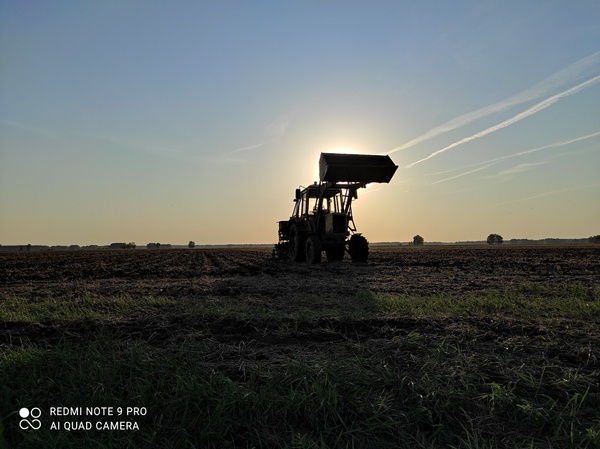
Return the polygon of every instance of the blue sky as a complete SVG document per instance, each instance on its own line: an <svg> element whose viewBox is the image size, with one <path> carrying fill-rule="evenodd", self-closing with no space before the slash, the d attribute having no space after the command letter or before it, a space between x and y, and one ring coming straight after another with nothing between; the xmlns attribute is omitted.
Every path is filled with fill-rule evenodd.
<svg viewBox="0 0 600 449"><path fill-rule="evenodd" d="M104 244L116 241L183 243L268 243L277 240L277 221L290 217L294 188L316 181L319 152L344 151L390 155L399 168L391 184L372 185L360 192L354 210L357 225L370 241L409 241L417 233L429 241L479 240L494 232L509 238L586 237L600 233L600 3L593 1L413 1L257 1L163 2L155 1L51 2L0 0L0 244Z"/></svg>

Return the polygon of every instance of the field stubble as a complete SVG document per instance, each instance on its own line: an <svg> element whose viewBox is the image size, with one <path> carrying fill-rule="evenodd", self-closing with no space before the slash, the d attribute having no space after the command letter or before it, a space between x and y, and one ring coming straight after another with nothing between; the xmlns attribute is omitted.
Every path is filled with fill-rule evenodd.
<svg viewBox="0 0 600 449"><path fill-rule="evenodd" d="M200 447L547 447L600 446L600 384L600 247L474 247L372 248L369 264L353 264L347 261L311 266L273 260L265 249L235 249L0 254L0 336L3 390L2 414L5 438L28 447L89 447L90 443L119 447ZM81 404L81 398L97 404L135 402L151 410L140 431L81 435L49 433L34 435L14 429L10 411L30 402L46 406Z"/></svg>

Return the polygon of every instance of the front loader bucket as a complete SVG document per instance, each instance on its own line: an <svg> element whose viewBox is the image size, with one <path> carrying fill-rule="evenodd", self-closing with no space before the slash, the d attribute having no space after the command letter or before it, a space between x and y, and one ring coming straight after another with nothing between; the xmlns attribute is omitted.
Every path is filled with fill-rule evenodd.
<svg viewBox="0 0 600 449"><path fill-rule="evenodd" d="M384 183L388 183L392 178L398 166L394 164L390 157L386 155L343 154L338 153L321 153L319 164L320 172L320 181L337 182L352 182L369 183L373 182Z"/></svg>

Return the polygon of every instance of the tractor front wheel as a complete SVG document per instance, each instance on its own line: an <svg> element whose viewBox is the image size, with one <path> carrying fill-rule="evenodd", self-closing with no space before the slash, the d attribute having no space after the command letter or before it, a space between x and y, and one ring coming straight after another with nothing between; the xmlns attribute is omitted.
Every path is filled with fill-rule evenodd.
<svg viewBox="0 0 600 449"><path fill-rule="evenodd" d="M306 255L306 261L310 264L317 264L321 262L322 250L320 239L316 235L312 235L307 238L305 251Z"/></svg>
<svg viewBox="0 0 600 449"><path fill-rule="evenodd" d="M350 239L349 244L349 251L352 262L366 262L368 258L368 243L367 239L363 236L358 234L354 234Z"/></svg>
<svg viewBox="0 0 600 449"><path fill-rule="evenodd" d="M293 224L291 227L289 233L289 253L290 259L296 262L300 262L304 260L304 240L299 233L297 225Z"/></svg>

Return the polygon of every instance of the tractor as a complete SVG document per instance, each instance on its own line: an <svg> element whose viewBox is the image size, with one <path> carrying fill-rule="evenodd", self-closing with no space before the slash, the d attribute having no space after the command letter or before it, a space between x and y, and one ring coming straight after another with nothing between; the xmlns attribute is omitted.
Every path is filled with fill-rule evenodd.
<svg viewBox="0 0 600 449"><path fill-rule="evenodd" d="M352 201L358 198L358 190L373 182L389 183L398 167L393 162L389 156L356 154L321 153L319 164L319 172L320 182L309 186L296 189L292 216L287 220L278 222L278 241L273 250L273 257L281 259L288 258L296 262L321 263L323 250L328 261L342 261L347 251L353 262L366 262L368 258L368 241L363 235L357 232L352 213Z"/></svg>

